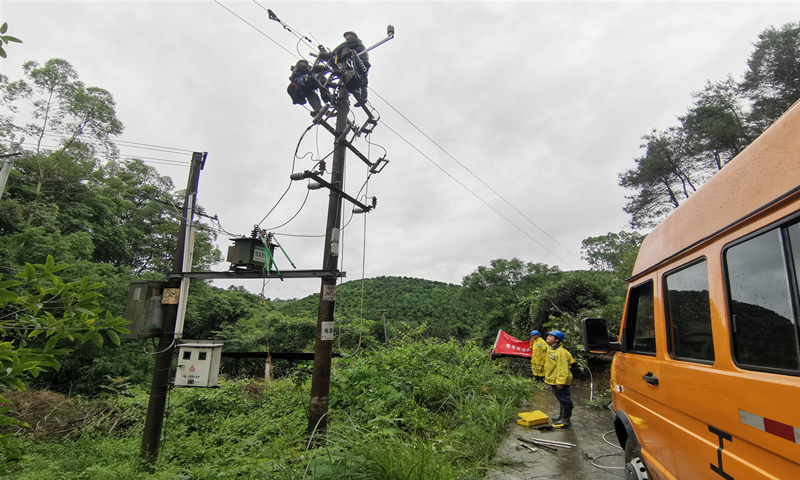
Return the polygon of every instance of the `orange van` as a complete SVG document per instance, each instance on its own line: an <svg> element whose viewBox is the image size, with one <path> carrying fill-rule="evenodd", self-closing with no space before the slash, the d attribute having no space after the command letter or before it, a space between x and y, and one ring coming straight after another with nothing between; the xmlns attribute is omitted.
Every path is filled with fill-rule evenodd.
<svg viewBox="0 0 800 480"><path fill-rule="evenodd" d="M649 234L641 247L629 285L618 342L610 342L604 319L583 319L585 350L597 353L616 352L610 371L616 436L625 451L627 479L800 480L800 246L800 105L799 101L745 150L708 181Z"/></svg>

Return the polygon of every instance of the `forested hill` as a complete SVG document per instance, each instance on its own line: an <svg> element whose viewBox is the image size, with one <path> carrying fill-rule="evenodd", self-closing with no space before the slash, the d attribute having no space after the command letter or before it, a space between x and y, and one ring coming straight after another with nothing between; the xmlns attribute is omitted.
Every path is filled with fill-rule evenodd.
<svg viewBox="0 0 800 480"><path fill-rule="evenodd" d="M469 310L460 303L459 298L460 285L415 278L382 276L363 280L363 315L365 319L376 320L381 319L381 313L375 310L386 310L387 323L405 322L413 326L426 322L428 333L435 336L438 330L448 331L458 337L464 338L469 337L472 329L479 324L481 316L479 312ZM336 316L358 318L361 312L362 280L353 280L337 286ZM286 316L298 316L305 315L316 317L319 305L319 293L291 302L280 304L277 309Z"/></svg>

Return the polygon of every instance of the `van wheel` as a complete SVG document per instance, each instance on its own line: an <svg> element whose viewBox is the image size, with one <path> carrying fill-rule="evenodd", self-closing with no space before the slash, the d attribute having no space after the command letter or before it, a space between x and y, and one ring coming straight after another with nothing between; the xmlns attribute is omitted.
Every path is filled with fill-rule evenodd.
<svg viewBox="0 0 800 480"><path fill-rule="evenodd" d="M636 442L631 438L627 438L624 451L626 464L625 467L625 476L626 480L652 480L641 458L641 454L638 450Z"/></svg>

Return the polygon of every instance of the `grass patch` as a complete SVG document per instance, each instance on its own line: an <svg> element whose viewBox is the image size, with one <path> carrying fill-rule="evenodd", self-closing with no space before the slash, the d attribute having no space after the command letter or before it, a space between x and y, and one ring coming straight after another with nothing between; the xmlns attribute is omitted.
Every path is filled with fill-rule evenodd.
<svg viewBox="0 0 800 480"><path fill-rule="evenodd" d="M326 445L310 449L305 436L310 380L285 379L266 383L254 380L223 381L218 389L175 389L171 393L166 439L154 470L142 470L138 457L148 394L131 388L131 397L117 397L104 401L111 411L124 412L123 427L108 431L107 424L85 427L68 439L28 438L24 444L25 455L14 477L23 480L47 478L58 479L267 479L477 479L482 478L509 421L515 414L517 405L530 394L529 381L510 374L489 359L488 353L474 345L451 342L415 341L335 362L331 381L330 418Z"/></svg>

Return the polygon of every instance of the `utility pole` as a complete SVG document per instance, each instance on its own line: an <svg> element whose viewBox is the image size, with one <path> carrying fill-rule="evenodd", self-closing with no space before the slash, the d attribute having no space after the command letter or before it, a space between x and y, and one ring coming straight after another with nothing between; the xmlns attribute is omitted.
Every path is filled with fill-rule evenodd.
<svg viewBox="0 0 800 480"><path fill-rule="evenodd" d="M308 416L307 435L312 436L327 429L334 322L336 277L324 277L321 282L321 287L313 367L310 402ZM338 89L337 104L337 113L331 183L336 189L330 189L323 263L322 269L338 271L339 247L339 233L341 221L342 199L340 192L343 187L343 175L345 164L346 144L345 139L348 129L349 95L342 80Z"/></svg>
<svg viewBox="0 0 800 480"><path fill-rule="evenodd" d="M385 316L386 309L382 309L384 310L371 310L374 312L379 312L381 313L384 331L386 347L388 348L389 346L388 334Z"/></svg>
<svg viewBox="0 0 800 480"><path fill-rule="evenodd" d="M24 136L18 143L14 142L14 135L12 132L11 137L11 153L3 155L0 155L0 197L4 191L6 183L15 160L22 156L24 152L22 151L21 144L24 142L25 138Z"/></svg>
<svg viewBox="0 0 800 480"><path fill-rule="evenodd" d="M152 464L157 458L159 449L167 396L170 384L170 375L177 336L175 331L179 307L179 303L166 303L164 307L164 320L158 348L140 454L141 458ZM193 152L180 227L178 234L177 246L173 261L173 274L181 274L184 268L184 253L187 249L187 242L192 241L187 233L192 221L195 208L200 172L204 166L207 153ZM181 277L171 277L168 286L164 291L164 300L168 297L167 291L175 293L181 289ZM180 294L174 294L173 298L180 298Z"/></svg>

